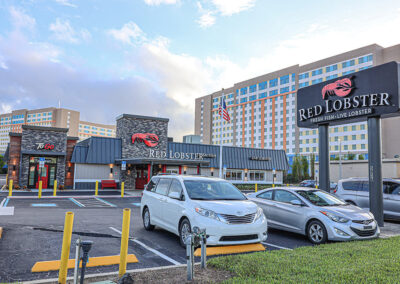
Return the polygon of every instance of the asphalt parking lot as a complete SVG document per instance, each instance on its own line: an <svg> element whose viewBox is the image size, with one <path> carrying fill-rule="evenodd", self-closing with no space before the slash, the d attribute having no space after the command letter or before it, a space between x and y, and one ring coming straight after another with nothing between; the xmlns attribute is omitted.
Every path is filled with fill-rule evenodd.
<svg viewBox="0 0 400 284"><path fill-rule="evenodd" d="M140 197L127 196L123 198L112 195L102 195L98 197L79 195L51 198L53 197L39 199L32 196L23 196L7 199L5 193L0 193L0 202L3 201L3 206L11 206L15 207L13 216L0 216L0 224L3 228L3 236L0 240L0 250L1 254L0 263L0 282L8 282L21 281L45 278L55 278L59 275L57 271L49 272L31 273L32 266L38 261L56 260L60 258L61 252L62 234L65 212L70 211L74 212L74 221L70 255L70 258L74 258L75 249L74 245L77 238L95 241L89 256L97 256L118 255L120 247L120 235L122 220L122 208L132 208L131 214L129 253L135 254L140 262L128 264L127 269L153 267L186 263L186 251L180 247L178 237L168 232L157 228L151 232L145 231L140 216ZM270 230L267 242L263 244L267 250L286 249L291 249L302 246L311 245L305 237L294 234L276 230ZM118 271L118 266L112 266L94 267L86 269L88 274L104 272ZM69 276L74 272L70 268Z"/></svg>

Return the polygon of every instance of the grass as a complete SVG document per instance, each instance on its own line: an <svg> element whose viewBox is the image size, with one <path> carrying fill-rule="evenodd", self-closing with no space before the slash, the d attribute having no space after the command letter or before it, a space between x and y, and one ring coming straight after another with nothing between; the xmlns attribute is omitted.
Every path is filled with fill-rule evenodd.
<svg viewBox="0 0 400 284"><path fill-rule="evenodd" d="M342 243L334 243L311 247L303 247L292 250L279 250L238 255L233 255L209 259L208 264L218 269L229 271L236 275L226 283L297 283L400 283L400 237L365 241L357 241Z"/></svg>

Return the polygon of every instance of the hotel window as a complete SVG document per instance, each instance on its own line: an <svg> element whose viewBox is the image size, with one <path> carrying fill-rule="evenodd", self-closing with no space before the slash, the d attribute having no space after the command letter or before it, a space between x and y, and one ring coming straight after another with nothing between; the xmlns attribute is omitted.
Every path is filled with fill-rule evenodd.
<svg viewBox="0 0 400 284"><path fill-rule="evenodd" d="M366 147L366 145L365 144L361 144L361 149L365 149Z"/></svg>
<svg viewBox="0 0 400 284"><path fill-rule="evenodd" d="M344 145L344 150L348 150L348 145Z"/></svg>
<svg viewBox="0 0 400 284"><path fill-rule="evenodd" d="M309 82L307 81L308 82L304 82L299 84L299 88L301 88L309 86Z"/></svg>
<svg viewBox="0 0 400 284"><path fill-rule="evenodd" d="M249 88L249 92L251 93L256 91L257 89L257 85L255 84L256 85L251 85Z"/></svg>
<svg viewBox="0 0 400 284"><path fill-rule="evenodd" d="M294 73L292 73L292 82L295 82L296 80L296 74Z"/></svg>
<svg viewBox="0 0 400 284"><path fill-rule="evenodd" d="M356 140L356 138L357 140L356 135L352 135L352 140Z"/></svg>
<svg viewBox="0 0 400 284"><path fill-rule="evenodd" d="M244 103L247 102L247 98L241 98L240 101L240 103Z"/></svg>
<svg viewBox="0 0 400 284"><path fill-rule="evenodd" d="M342 75L345 75L350 74L355 72L354 68L353 70L350 70L342 73Z"/></svg>
<svg viewBox="0 0 400 284"><path fill-rule="evenodd" d="M249 101L253 101L257 99L257 95L253 95L249 97Z"/></svg>
<svg viewBox="0 0 400 284"><path fill-rule="evenodd" d="M327 75L326 80L330 80L338 77L338 75L337 74L333 74L333 75L328 76Z"/></svg>
<svg viewBox="0 0 400 284"><path fill-rule="evenodd" d="M273 90L269 92L269 96L273 96L278 94L278 90Z"/></svg>
<svg viewBox="0 0 400 284"><path fill-rule="evenodd" d="M352 150L356 150L356 144L353 144L352 146Z"/></svg>
<svg viewBox="0 0 400 284"><path fill-rule="evenodd" d="M312 76L314 76L322 74L323 71L321 67L320 69L319 69L312 71Z"/></svg>
<svg viewBox="0 0 400 284"><path fill-rule="evenodd" d="M305 73L299 75L299 80L300 80L304 79L309 78L309 73L307 73L309 72Z"/></svg>
<svg viewBox="0 0 400 284"><path fill-rule="evenodd" d="M268 82L262 82L258 84L258 88L259 90L263 90L267 88Z"/></svg>
<svg viewBox="0 0 400 284"><path fill-rule="evenodd" d="M333 64L335 65L327 66L326 68L326 72L329 72L337 70L337 64Z"/></svg>
<svg viewBox="0 0 400 284"><path fill-rule="evenodd" d="M286 88L281 88L280 90L280 94L284 93L289 92L289 87L284 87Z"/></svg>
<svg viewBox="0 0 400 284"><path fill-rule="evenodd" d="M361 125L360 126L360 130L365 130L365 125L363 124Z"/></svg>
<svg viewBox="0 0 400 284"><path fill-rule="evenodd" d="M285 84L289 83L289 75L285 75L285 76L280 77L280 84Z"/></svg>
<svg viewBox="0 0 400 284"><path fill-rule="evenodd" d="M270 87L274 87L278 85L278 79L276 78L277 79L270 80L269 83Z"/></svg>
<svg viewBox="0 0 400 284"><path fill-rule="evenodd" d="M365 139L365 134L361 134L361 139Z"/></svg>
<svg viewBox="0 0 400 284"><path fill-rule="evenodd" d="M322 78L318 78L320 79L316 79L312 80L312 84L316 84L322 82Z"/></svg>
<svg viewBox="0 0 400 284"><path fill-rule="evenodd" d="M247 87L242 88L240 90L240 94L243 95L247 94Z"/></svg>
<svg viewBox="0 0 400 284"><path fill-rule="evenodd" d="M258 96L259 100L260 99L267 97L267 93L265 91L264 93L260 93Z"/></svg>

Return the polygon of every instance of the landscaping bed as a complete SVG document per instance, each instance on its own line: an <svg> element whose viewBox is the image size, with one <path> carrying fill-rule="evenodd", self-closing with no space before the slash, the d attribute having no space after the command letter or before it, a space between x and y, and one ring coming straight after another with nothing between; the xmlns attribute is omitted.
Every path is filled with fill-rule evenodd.
<svg viewBox="0 0 400 284"><path fill-rule="evenodd" d="M221 257L210 259L208 264L213 267L230 272L236 276L226 281L229 283L255 282L270 283L399 283L400 275L400 237L392 237L392 238L367 241L358 241L339 243L333 243L311 247L303 247L292 250L279 250Z"/></svg>

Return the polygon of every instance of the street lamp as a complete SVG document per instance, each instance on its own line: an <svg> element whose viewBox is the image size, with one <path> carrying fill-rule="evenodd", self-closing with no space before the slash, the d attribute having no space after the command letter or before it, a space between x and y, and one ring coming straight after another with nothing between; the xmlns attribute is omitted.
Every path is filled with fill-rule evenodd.
<svg viewBox="0 0 400 284"><path fill-rule="evenodd" d="M341 139L339 139L339 180L343 179L342 178L342 167L341 152Z"/></svg>

